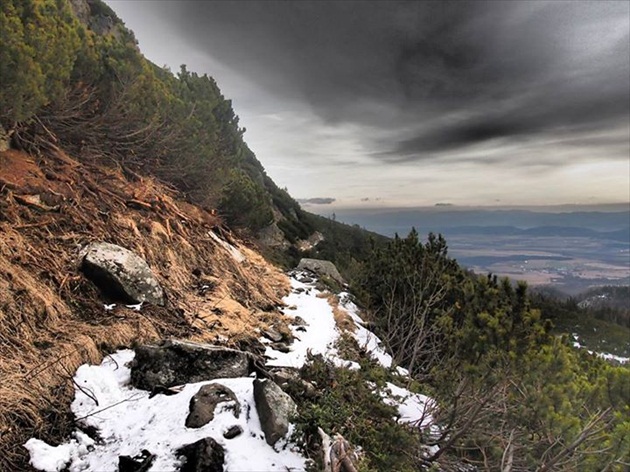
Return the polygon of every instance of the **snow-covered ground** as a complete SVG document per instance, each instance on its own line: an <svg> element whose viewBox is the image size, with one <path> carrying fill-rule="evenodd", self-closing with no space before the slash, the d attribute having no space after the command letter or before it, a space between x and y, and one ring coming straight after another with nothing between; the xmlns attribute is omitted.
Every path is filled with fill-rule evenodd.
<svg viewBox="0 0 630 472"><path fill-rule="evenodd" d="M301 368L307 360L307 350L314 354L321 354L325 357L332 358L337 357L337 352L333 345L341 334L336 327L332 308L325 297L315 288L315 283L304 283L299 281L300 273L291 278L292 292L282 300L288 305L284 310L285 314L293 318L300 316L304 321L306 326L291 326L295 339L291 346L291 351L287 353L280 352L267 346L265 355L271 359L266 365ZM264 338L262 342L268 342Z"/></svg>
<svg viewBox="0 0 630 472"><path fill-rule="evenodd" d="M149 392L133 388L130 384L130 369L127 365L134 357L134 351L122 350L108 357L99 366L83 365L77 370L74 380L77 386L71 410L79 422L99 431L100 441L95 441L80 431L75 432L74 438L55 448L34 437L25 444L31 455L31 464L37 469L48 472L59 472L66 469L70 472L117 470L119 455L135 456L144 448L157 456L149 471L177 471L182 462L175 454L178 448L207 437L213 437L225 450L224 470L228 472L265 471L304 471L306 460L292 444L282 441L271 447L266 443L253 398L253 377L214 380L185 385L180 393L170 396L159 395L149 398ZM283 300L288 306L284 312L289 316L302 318L307 325L292 327L296 339L287 354L267 347L266 355L270 357L269 366L301 367L305 363L308 351L323 355L340 366L359 368L359 364L341 359L334 345L341 334L335 323L333 310L325 296L315 288L315 283L299 282L304 274L296 273L291 277L292 293ZM191 398L203 384L220 383L233 390L241 406L239 418L223 403L218 406L213 421L198 429L186 428L185 422ZM400 421L422 428L433 427L430 411L434 403L431 399L389 383L386 389L380 393L386 403L398 406ZM345 310L358 326L352 336L380 363L389 369L393 359L386 353L377 337L364 327L357 308L351 301L348 293L340 294L340 309ZM225 439L222 434L233 425L241 426L243 433L233 439ZM405 375L404 369L398 369L399 373Z"/></svg>
<svg viewBox="0 0 630 472"><path fill-rule="evenodd" d="M134 351L124 349L107 358L98 366L83 365L77 370L75 381L84 391L77 389L72 407L75 417L87 425L98 428L102 442L96 443L84 434L77 431L74 440L54 448L37 439L30 439L25 445L31 454L31 464L40 470L58 472L68 466L69 472L118 470L118 458L122 455L135 456L145 448L157 457L149 471L176 471L182 463L174 454L178 448L207 437L215 439L225 449L225 471L304 471L305 459L297 452L292 451L290 445L276 445L277 452L266 443L254 402L252 377L221 379L185 385L181 392L173 396L158 395L149 399L149 392L130 387L130 369L126 366L134 357ZM213 421L200 428L186 428L185 423L191 398L201 386L210 383L219 383L231 389L239 400L241 407L239 418L223 403L218 406ZM222 434L233 425L242 426L243 433L232 439L225 439ZM98 406L92 399L98 399Z"/></svg>
<svg viewBox="0 0 630 472"><path fill-rule="evenodd" d="M384 349L382 341L373 333L364 327L365 322L359 315L359 309L351 300L351 296L348 292L343 292L339 295L340 299L339 308L347 312L355 323L356 329L353 334L358 344L362 347L377 361L385 368L389 368L393 365L393 360L390 354ZM395 370L401 375L408 375L408 371L398 365Z"/></svg>

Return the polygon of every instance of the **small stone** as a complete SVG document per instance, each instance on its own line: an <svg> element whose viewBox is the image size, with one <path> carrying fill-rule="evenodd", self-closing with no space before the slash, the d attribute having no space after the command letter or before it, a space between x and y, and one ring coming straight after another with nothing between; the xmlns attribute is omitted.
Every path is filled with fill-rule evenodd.
<svg viewBox="0 0 630 472"><path fill-rule="evenodd" d="M299 316L295 316L291 322L292 325L297 326L307 326L308 324L303 318Z"/></svg>
<svg viewBox="0 0 630 472"><path fill-rule="evenodd" d="M141 453L133 457L127 456L119 456L118 472L145 472L149 470L156 457L155 455L146 450L142 450Z"/></svg>
<svg viewBox="0 0 630 472"><path fill-rule="evenodd" d="M223 472L224 456L225 456L223 448L212 438L209 437L185 446L177 450L176 455L184 457L185 461L179 472Z"/></svg>
<svg viewBox="0 0 630 472"><path fill-rule="evenodd" d="M270 347L275 350L284 353L289 353L291 350L289 346L286 344L277 342L275 343L270 344Z"/></svg>
<svg viewBox="0 0 630 472"><path fill-rule="evenodd" d="M282 334L273 328L269 328L267 329L262 331L262 334L267 338L274 342L278 342L282 340L283 338Z"/></svg>
<svg viewBox="0 0 630 472"><path fill-rule="evenodd" d="M223 433L223 437L227 439L232 439L238 436L243 433L243 430L241 426L237 425L233 425L227 430Z"/></svg>
<svg viewBox="0 0 630 472"><path fill-rule="evenodd" d="M189 428L199 428L207 424L214 419L215 409L219 403L232 402L231 409L233 409L235 417L239 418L240 412L240 405L236 396L232 390L220 384L215 383L202 386L196 394L191 399L189 405L189 414L186 419L185 425Z"/></svg>
<svg viewBox="0 0 630 472"><path fill-rule="evenodd" d="M274 367L269 371L270 377L273 381L281 387L286 386L290 382L299 382L300 378L299 369L290 367Z"/></svg>

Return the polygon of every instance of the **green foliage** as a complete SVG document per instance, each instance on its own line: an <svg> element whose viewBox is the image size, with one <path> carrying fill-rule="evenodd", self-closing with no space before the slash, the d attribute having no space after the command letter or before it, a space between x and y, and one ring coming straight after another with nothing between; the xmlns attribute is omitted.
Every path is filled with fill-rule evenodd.
<svg viewBox="0 0 630 472"><path fill-rule="evenodd" d="M223 191L223 196L219 207L227 222L237 227L242 227L245 225L253 231L257 231L270 224L273 220L273 215L270 203L263 188L255 183L243 171L234 171L231 176Z"/></svg>
<svg viewBox="0 0 630 472"><path fill-rule="evenodd" d="M67 0L9 0L0 7L0 79L0 123L16 135L16 142L34 152L45 147L51 131L55 136L54 142L81 159L119 165L154 175L181 190L195 203L220 208L232 226L256 231L273 221L272 204L277 205L286 221L285 225L291 239L310 236L310 228L301 217L299 205L269 179L253 153L243 141L243 132L229 100L225 99L211 77L190 72L183 66L177 76L150 63L139 52L135 38L106 4L97 0L89 1L90 15L82 25L73 14Z"/></svg>
<svg viewBox="0 0 630 472"><path fill-rule="evenodd" d="M577 299L571 298L562 298L537 292L533 292L531 304L540 310L542 318L553 324L553 332L559 335L565 334L570 336L577 335L580 343L589 349L599 352L609 353L624 357L630 357L630 328L627 324L623 309L614 307L592 306L579 307ZM584 296L590 296L600 294L605 288L589 291ZM624 295L625 287L614 288L620 291L621 299Z"/></svg>
<svg viewBox="0 0 630 472"><path fill-rule="evenodd" d="M70 79L80 46L79 24L72 15L66 0L5 0L0 6L0 82L0 119L5 126L28 119L41 108L59 97Z"/></svg>
<svg viewBox="0 0 630 472"><path fill-rule="evenodd" d="M419 468L418 457L415 451L420 451L421 444L419 434L405 425L399 424L393 419L397 413L396 408L385 404L369 383L387 376L387 371L373 364L363 363L361 370L352 370L336 368L320 356L315 356L302 368L301 377L317 386L319 392L315 398L309 398L299 389L291 393L298 403L299 415L296 421L298 432L307 438L307 446L313 451L317 450L318 426L329 434L340 433L352 444L362 446L366 455L361 470L380 471L415 471Z"/></svg>
<svg viewBox="0 0 630 472"><path fill-rule="evenodd" d="M406 368L430 390L441 406L434 416L446 427L446 433L438 443L441 452L433 458L448 468L449 457L486 467L499 468L510 445L518 451L514 456L514 467L529 471L540 467L544 470L623 470L625 458L630 457L628 429L630 421L629 397L630 371L629 367L611 365L584 351L573 348L567 340L550 334L552 323L532 303L525 283L514 285L510 281L490 275L482 277L463 271L448 255L445 240L431 235L425 244L413 230L407 238L396 238L384 248L374 251L366 267L364 282L379 333L391 349L395 360Z"/></svg>

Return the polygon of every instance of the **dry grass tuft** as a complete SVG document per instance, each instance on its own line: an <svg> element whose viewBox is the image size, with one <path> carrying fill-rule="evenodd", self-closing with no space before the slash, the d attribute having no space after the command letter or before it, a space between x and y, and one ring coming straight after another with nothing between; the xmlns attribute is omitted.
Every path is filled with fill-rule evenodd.
<svg viewBox="0 0 630 472"><path fill-rule="evenodd" d="M320 295L322 298L326 298L333 311L333 314L337 328L343 333L346 332L350 332L354 333L356 330L356 325L354 321L346 311L339 308L339 304L340 302L339 297L331 293L325 292Z"/></svg>
<svg viewBox="0 0 630 472"><path fill-rule="evenodd" d="M64 154L35 159L18 151L0 152L0 379L0 470L25 470L29 468L26 450L21 445L34 435L55 445L74 429L68 407L73 395L72 376L79 365L86 362L98 363L105 354L121 347L172 336L210 342L226 337L229 343L238 343L254 335L255 331L283 319L276 309L289 288L288 279L256 253L230 237L247 260L240 263L222 246L209 236L209 231L221 231L221 222L210 212L178 200L176 193L152 179L126 180L119 170L81 164ZM106 241L129 248L145 258L164 288L168 299L167 307L146 306L140 313L119 305L113 311L104 311L102 295L78 270L80 248L91 241Z"/></svg>

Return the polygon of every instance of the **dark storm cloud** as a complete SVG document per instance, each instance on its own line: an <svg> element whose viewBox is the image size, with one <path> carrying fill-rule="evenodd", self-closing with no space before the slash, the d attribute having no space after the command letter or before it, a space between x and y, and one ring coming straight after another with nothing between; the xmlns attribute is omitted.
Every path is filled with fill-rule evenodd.
<svg viewBox="0 0 630 472"><path fill-rule="evenodd" d="M230 2L181 2L157 4L179 28L189 45L246 75L277 100L295 104L307 104L328 123L352 123L388 131L368 138L383 159L408 160L439 158L442 153L503 139L537 139L560 133L577 136L613 128L624 130L628 126L630 105L630 60L629 43L630 3L626 2L531 2L426 2L343 2L260 2L238 1ZM616 146L624 136L609 136Z"/></svg>
<svg viewBox="0 0 630 472"><path fill-rule="evenodd" d="M437 130L431 130L423 134L410 139L399 142L395 150L386 152L385 155L395 156L404 161L409 156L414 157L417 153L429 153L438 151L456 149L463 146L475 144L494 139L510 137L514 138L519 136L533 133L540 128L530 123L526 123L516 118L508 119L500 119L485 118L476 120L468 120L464 123L449 127L441 127ZM427 154L428 158L432 154Z"/></svg>

